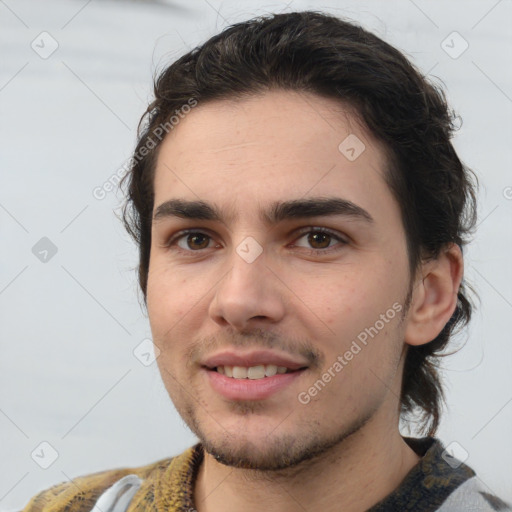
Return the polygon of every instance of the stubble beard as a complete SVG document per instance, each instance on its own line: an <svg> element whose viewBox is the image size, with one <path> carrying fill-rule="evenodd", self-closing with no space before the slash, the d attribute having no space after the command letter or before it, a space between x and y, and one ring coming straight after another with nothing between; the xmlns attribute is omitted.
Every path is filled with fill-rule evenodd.
<svg viewBox="0 0 512 512"><path fill-rule="evenodd" d="M205 451L221 464L231 467L252 470L256 472L272 472L273 479L280 474L284 477L288 477L318 463L334 449L366 425L376 412L377 406L345 427L334 433L327 433L322 430L322 418L305 421L298 431L291 433L279 433L279 425L264 439L256 442L246 437L242 431L235 434L225 431L216 421L212 422L221 430L220 434L208 435L198 418L193 405L188 404L183 412L178 411L192 432L197 436ZM260 402L254 402L244 401L235 403L229 408L241 415L253 414L265 405ZM292 414L283 420L282 425L286 426L293 422Z"/></svg>

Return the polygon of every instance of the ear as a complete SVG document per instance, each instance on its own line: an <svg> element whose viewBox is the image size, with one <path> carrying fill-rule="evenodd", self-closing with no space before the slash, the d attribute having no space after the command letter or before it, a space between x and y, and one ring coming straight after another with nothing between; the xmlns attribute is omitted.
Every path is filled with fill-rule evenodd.
<svg viewBox="0 0 512 512"><path fill-rule="evenodd" d="M420 345L425 344L435 339L452 316L457 304L457 296L463 274L463 259L460 247L453 243L443 250L438 257L423 264L419 272L419 278L414 285L409 310L407 314L407 326L405 330L405 342L410 345Z"/></svg>

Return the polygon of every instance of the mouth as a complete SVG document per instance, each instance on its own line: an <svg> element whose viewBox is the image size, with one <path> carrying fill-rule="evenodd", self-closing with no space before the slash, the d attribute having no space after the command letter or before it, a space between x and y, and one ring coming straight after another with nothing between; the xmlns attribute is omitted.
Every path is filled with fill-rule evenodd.
<svg viewBox="0 0 512 512"><path fill-rule="evenodd" d="M202 367L208 386L218 395L230 401L241 401L248 400L252 401L268 399L289 387L297 380L301 378L307 367L292 369L282 366L269 364L246 367L222 365L209 368L205 366Z"/></svg>
<svg viewBox="0 0 512 512"><path fill-rule="evenodd" d="M232 349L227 349L212 355L202 362L203 375L209 388L217 394L228 400L264 400L292 385L308 368L308 361L277 350L262 349L249 351L236 351Z"/></svg>
<svg viewBox="0 0 512 512"><path fill-rule="evenodd" d="M216 372L228 378L237 379L243 379L258 380L272 377L276 375L280 375L299 372L307 368L303 367L296 369L292 369L285 366L279 366L272 364L268 364L266 365L257 365L248 367L246 366L239 366L221 365L210 368L206 366L204 368L210 371Z"/></svg>

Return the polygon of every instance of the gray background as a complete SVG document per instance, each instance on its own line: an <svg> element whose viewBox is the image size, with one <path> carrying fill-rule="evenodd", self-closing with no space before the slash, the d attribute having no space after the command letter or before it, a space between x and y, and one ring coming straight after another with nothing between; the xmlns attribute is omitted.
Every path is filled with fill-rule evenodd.
<svg viewBox="0 0 512 512"><path fill-rule="evenodd" d="M209 0L164 2L0 0L0 225L2 262L0 266L0 510L18 510L39 490L82 474L118 467L143 465L178 453L196 441L176 413L161 382L156 363L145 366L133 352L152 333L138 303L135 248L115 215L122 198L111 191L100 201L92 193L121 168L135 145L137 123L151 96L151 74L229 24L266 12L316 8L356 20L405 52L423 72L445 83L451 104L464 121L454 143L463 161L475 170L481 179L479 230L466 258L466 274L483 301L468 331L457 338L453 346L466 346L444 362L449 410L444 416L439 436L446 445L455 441L454 455L468 454L467 460L490 490L512 501L512 353L509 323L512 313L512 198L511 151L512 69L507 61L512 51L511 1L411 1L251 2ZM49 246L46 236L58 251L35 256ZM56 44L56 52L43 57Z"/></svg>

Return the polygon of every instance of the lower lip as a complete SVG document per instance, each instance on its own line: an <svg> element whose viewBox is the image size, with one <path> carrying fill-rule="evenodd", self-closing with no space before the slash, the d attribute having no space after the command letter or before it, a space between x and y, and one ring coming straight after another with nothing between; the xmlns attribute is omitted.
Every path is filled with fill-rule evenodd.
<svg viewBox="0 0 512 512"><path fill-rule="evenodd" d="M290 373L280 374L259 379L238 379L227 377L214 370L210 370L204 369L208 376L210 384L214 390L226 398L233 400L262 400L267 398L288 386L303 374L304 370L298 370Z"/></svg>

